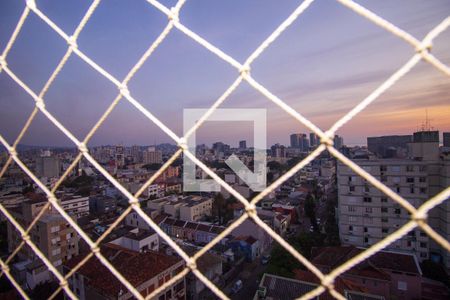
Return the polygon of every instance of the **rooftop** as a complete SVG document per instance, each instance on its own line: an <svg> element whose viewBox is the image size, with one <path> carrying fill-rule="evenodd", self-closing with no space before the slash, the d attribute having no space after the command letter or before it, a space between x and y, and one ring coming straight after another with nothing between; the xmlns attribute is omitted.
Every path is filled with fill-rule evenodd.
<svg viewBox="0 0 450 300"><path fill-rule="evenodd" d="M181 258L170 256L156 252L150 251L141 253L128 250L119 246L110 244L107 244L101 247L101 252L118 271L135 287L140 285L168 269L181 261ZM120 290L127 291L126 287L122 285L118 279L94 256L85 263L77 272L85 277L89 278L88 285L98 290L103 294L115 297L119 294ZM65 266L70 269L74 268L80 261L84 259L84 255L78 255L65 263Z"/></svg>
<svg viewBox="0 0 450 300"><path fill-rule="evenodd" d="M348 271L366 276L387 277L388 281L390 275L384 272L386 270L393 270L411 274L421 275L421 271L420 267L414 255L404 253L385 251L380 251ZM324 266L330 268L334 268L340 265L346 261L357 255L365 250L364 248L357 248L353 246L338 246L334 247L325 247L313 249L313 257L312 262L316 265Z"/></svg>
<svg viewBox="0 0 450 300"><path fill-rule="evenodd" d="M275 300L295 299L316 288L317 286L314 284L293 279L287 278L265 273L260 283L260 287L266 287L266 297ZM319 299L316 297L311 299Z"/></svg>

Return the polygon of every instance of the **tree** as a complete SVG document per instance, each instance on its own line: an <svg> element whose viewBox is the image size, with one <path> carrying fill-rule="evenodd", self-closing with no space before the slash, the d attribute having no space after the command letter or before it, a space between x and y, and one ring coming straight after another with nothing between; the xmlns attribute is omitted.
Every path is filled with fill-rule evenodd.
<svg viewBox="0 0 450 300"><path fill-rule="evenodd" d="M151 164L147 164L142 167L148 170L152 170L156 171L160 169L162 165L162 164L157 163L153 163Z"/></svg>
<svg viewBox="0 0 450 300"><path fill-rule="evenodd" d="M220 223L221 223L224 221L225 213L226 215L227 204L225 200L222 195L223 194L218 193L214 198L212 209L213 213L213 215L217 217L218 218Z"/></svg>
<svg viewBox="0 0 450 300"><path fill-rule="evenodd" d="M308 193L305 200L304 206L304 210L307 217L310 218L311 222L314 225L312 226L317 226L316 221L315 209L316 207L315 200L314 196L310 193Z"/></svg>
<svg viewBox="0 0 450 300"><path fill-rule="evenodd" d="M443 283L448 287L450 287L450 281L449 276L446 271L444 267L440 264L436 263L431 260L425 260L421 263L421 267L423 274L423 276L439 281Z"/></svg>

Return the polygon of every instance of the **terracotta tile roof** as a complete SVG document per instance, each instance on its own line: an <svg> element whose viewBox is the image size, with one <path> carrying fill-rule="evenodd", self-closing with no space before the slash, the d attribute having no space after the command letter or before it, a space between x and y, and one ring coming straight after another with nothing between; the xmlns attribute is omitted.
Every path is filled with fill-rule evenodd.
<svg viewBox="0 0 450 300"><path fill-rule="evenodd" d="M281 277L265 273L261 282L260 285L266 287L266 297L274 300L295 299L307 293L316 288L317 285L306 282L300 281L293 279ZM311 299L317 300L318 296Z"/></svg>
<svg viewBox="0 0 450 300"><path fill-rule="evenodd" d="M380 251L348 271L350 273L357 274L364 276L385 280L390 280L390 276L386 271L391 270L420 275L421 273L420 269L413 255L384 251ZM332 269L340 265L355 256L364 251L364 249L351 246L338 246L336 247L325 247L313 249L313 257L312 262L316 265L326 267Z"/></svg>
<svg viewBox="0 0 450 300"><path fill-rule="evenodd" d="M162 223L169 225L173 225L174 224L176 220L171 218L166 218Z"/></svg>
<svg viewBox="0 0 450 300"><path fill-rule="evenodd" d="M155 223L159 225L160 224L167 218L167 215L161 214L163 215L157 215L153 220Z"/></svg>
<svg viewBox="0 0 450 300"><path fill-rule="evenodd" d="M173 226L182 227L180 228L184 227L184 226L186 223L186 221L178 220L176 220L173 224Z"/></svg>
<svg viewBox="0 0 450 300"><path fill-rule="evenodd" d="M198 223L191 222L187 222L185 226L185 228L192 229L196 230L195 229L197 228L198 224Z"/></svg>
<svg viewBox="0 0 450 300"><path fill-rule="evenodd" d="M343 295L345 290L358 292L367 293L367 289L353 281L339 277L337 277L335 281L335 289ZM314 275L311 271L306 271L298 269L294 270L295 279L315 284L320 286L320 281L318 277ZM320 299L326 300L330 300L335 299L329 292L325 292L320 295Z"/></svg>
<svg viewBox="0 0 450 300"><path fill-rule="evenodd" d="M211 225L199 224L198 225L197 230L202 231L209 232L211 227Z"/></svg>
<svg viewBox="0 0 450 300"><path fill-rule="evenodd" d="M225 228L220 226L213 226L210 228L210 232L214 233L219 234L225 230Z"/></svg>
<svg viewBox="0 0 450 300"><path fill-rule="evenodd" d="M156 276L172 266L180 262L181 258L150 251L141 253L132 251L113 244L107 244L101 247L101 252L109 261L134 287L138 286ZM116 298L120 290L127 291L127 288L123 286L120 282L94 255L76 272L81 274L89 279L87 285L91 286L102 293ZM82 255L78 255L64 264L70 269L76 266L86 256Z"/></svg>

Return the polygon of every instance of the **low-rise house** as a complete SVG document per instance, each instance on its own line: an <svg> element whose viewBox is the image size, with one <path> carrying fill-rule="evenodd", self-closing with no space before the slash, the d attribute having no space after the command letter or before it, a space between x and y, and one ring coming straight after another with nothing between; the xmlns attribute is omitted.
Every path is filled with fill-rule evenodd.
<svg viewBox="0 0 450 300"><path fill-rule="evenodd" d="M210 252L205 252L197 261L197 268L204 276L217 285L220 282L223 271L222 266L222 258ZM186 276L187 295L187 299L197 300L198 299L202 299L200 293L208 289L202 281L196 276L191 272ZM184 245L183 249L187 254L191 256L195 254L199 250L193 247L185 246Z"/></svg>
<svg viewBox="0 0 450 300"><path fill-rule="evenodd" d="M114 240L110 241L110 243L123 247L130 250L140 252L144 252L149 250L154 251L159 251L159 236L155 231L151 230L146 230L135 228L130 231L124 235Z"/></svg>
<svg viewBox="0 0 450 300"><path fill-rule="evenodd" d="M357 287L364 292L383 297L386 299L419 299L421 294L422 273L417 259L414 254L385 251L380 251L355 266L340 276L340 279ZM311 262L323 272L328 273L343 263L365 250L365 249L352 246L325 247L313 249Z"/></svg>
<svg viewBox="0 0 450 300"><path fill-rule="evenodd" d="M170 236L176 238L195 243L196 244L204 244L208 243L223 231L226 227L212 225L203 223L183 221L167 217L160 224L161 229ZM222 242L224 243L226 239Z"/></svg>
<svg viewBox="0 0 450 300"><path fill-rule="evenodd" d="M252 236L259 241L259 245L261 249L261 252L268 250L273 240L271 236L263 229L252 220L247 219L231 232L233 236Z"/></svg>
<svg viewBox="0 0 450 300"><path fill-rule="evenodd" d="M111 244L107 244L101 247L101 252L115 268L118 272L122 274L144 297L152 292L171 278L183 270L185 266L184 262L180 257L166 255L161 253L152 251L142 252L132 251L116 245ZM134 298L124 285L94 256L89 260L69 278L69 285L71 289L79 299L116 299L121 300ZM155 299L184 299L186 294L185 279L184 277L157 295ZM66 274L80 262L86 256L80 255L64 263L64 271Z"/></svg>
<svg viewBox="0 0 450 300"><path fill-rule="evenodd" d="M259 241L250 235L251 236L241 236L237 237L229 242L229 244L234 252L234 253L244 257L250 262L255 260L260 257L261 253L261 249Z"/></svg>

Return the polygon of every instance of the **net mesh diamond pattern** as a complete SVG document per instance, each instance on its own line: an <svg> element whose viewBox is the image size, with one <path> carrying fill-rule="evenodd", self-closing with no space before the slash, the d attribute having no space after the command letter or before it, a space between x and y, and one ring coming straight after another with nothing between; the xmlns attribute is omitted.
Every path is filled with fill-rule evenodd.
<svg viewBox="0 0 450 300"><path fill-rule="evenodd" d="M174 7L169 8L155 0L147 0L148 4L156 8L169 19L167 24L161 33L152 43L123 80L117 79L83 52L77 45L77 40L83 29L98 7L100 0L93 1L75 31L70 36L40 10L34 0L27 0L24 10L0 58L0 76L8 76L24 90L34 100L35 106L14 143L10 144L0 134L0 141L7 150L10 156L0 172L0 178L4 175L10 164L14 162L35 182L48 198L45 208L52 207L69 223L89 246L91 251L82 261L65 276L58 271L30 239L30 231L45 210L44 208L27 228L23 228L4 206L0 204L0 210L8 220L21 233L22 241L12 254L5 260L0 260L1 274L8 278L23 298L30 298L12 276L8 265L22 247L27 246L41 259L59 282L60 287L53 293L52 298L62 289L70 299L78 298L69 287L67 279L94 255L128 290L136 299L152 299L161 292L181 279L190 271L221 299L228 299L227 295L199 271L195 262L205 253L247 219L251 219L292 255L320 279L321 284L316 288L303 295L299 299L310 299L327 291L338 300L346 298L334 289L334 282L337 277L407 234L412 229L419 227L446 250L450 252L450 243L427 224L427 213L450 197L450 186L417 208L339 152L333 146L333 138L336 131L373 102L422 60L428 63L450 78L450 68L430 53L433 40L450 26L450 17L445 18L421 40L418 39L364 7L350 0L337 0L339 3L384 29L387 34L392 34L403 40L415 49L415 53L407 62L326 131L322 130L267 89L251 76L251 65L289 26L307 10L314 0L305 0L273 31L245 61L241 63L191 30L181 22L178 15L186 0L179 0ZM385 238L325 275L258 217L255 206L258 202L326 150L336 158L404 208L411 214L410 220L400 228ZM305 158L252 199L247 200L224 181L190 152L186 144L187 138L198 129L243 81L247 83L298 121L320 137L321 144ZM200 120L184 136L179 137L137 100L126 85L157 48L173 30L178 30L229 64L237 70L237 78L214 103ZM187 255L141 208L138 199L145 189L182 154L191 160L245 206L245 212L220 234L193 256ZM174 140L179 148L171 158L133 195L102 167L90 154L86 145L96 131L108 117L120 101L127 101ZM173 277L144 298L137 289L130 284L101 253L99 246L104 239L131 211L135 211L187 263L185 269ZM83 140L79 140L46 109L45 98L47 92L68 60L73 55L77 56L92 68L114 84L118 90L117 96ZM57 189L83 157L88 161L128 199L129 206L97 240L93 241L61 207L55 195ZM7 61L8 55L20 32L25 21L33 13L67 42L68 48L42 89L37 93L25 84L8 66ZM38 112L42 113L75 144L79 152L75 159L51 190L40 181L19 158L16 148Z"/></svg>

